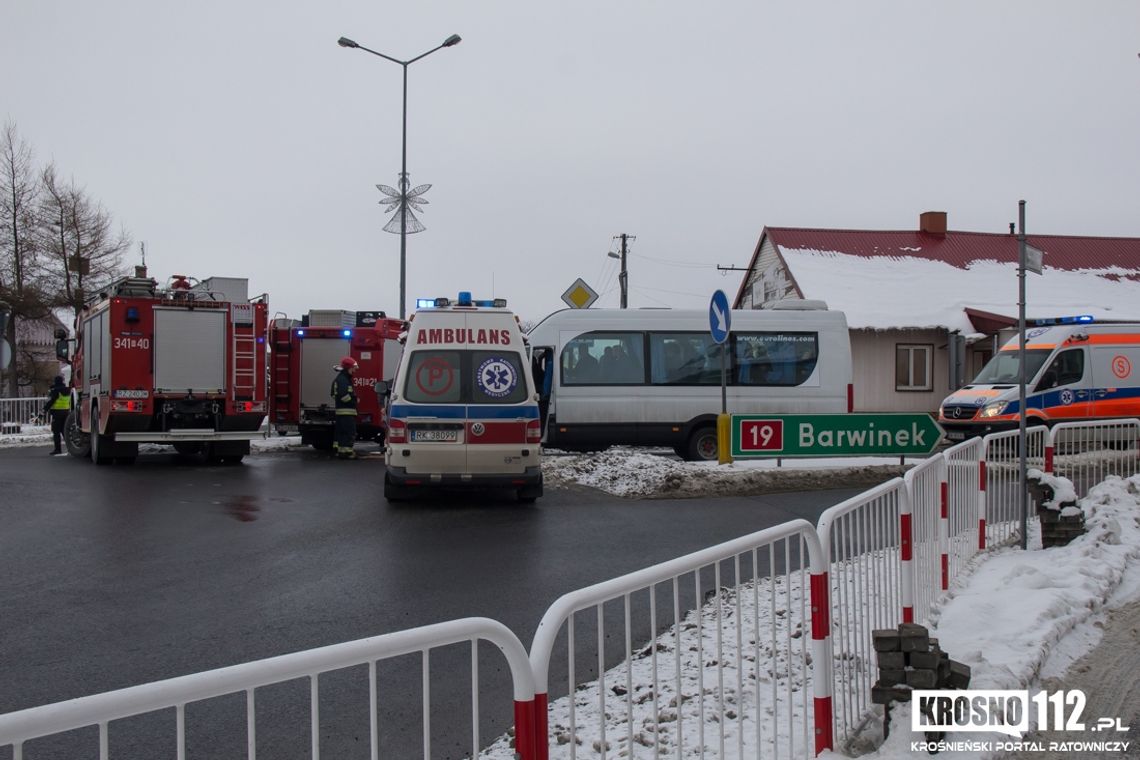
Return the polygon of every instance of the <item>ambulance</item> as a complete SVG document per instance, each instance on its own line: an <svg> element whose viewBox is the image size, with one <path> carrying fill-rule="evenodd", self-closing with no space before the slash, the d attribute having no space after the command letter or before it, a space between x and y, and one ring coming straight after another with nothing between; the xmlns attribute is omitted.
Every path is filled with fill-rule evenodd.
<svg viewBox="0 0 1140 760"><path fill-rule="evenodd" d="M1026 426L1051 425L1055 423L1140 416L1140 324L1094 323L1091 317L1082 316L1052 320L1053 324L1037 322L1026 330ZM946 398L941 404L938 421L951 441L1019 427L1019 338L1015 335L984 367L974 381Z"/></svg>
<svg viewBox="0 0 1140 760"><path fill-rule="evenodd" d="M420 490L444 487L474 487L514 489L520 502L531 503L542 495L541 432L538 401L531 360L516 316L506 308L506 299L474 300L469 292L460 292L457 299L420 300L408 326L403 353L391 384L377 383L378 392L388 394L384 494L389 503L402 500Z"/></svg>

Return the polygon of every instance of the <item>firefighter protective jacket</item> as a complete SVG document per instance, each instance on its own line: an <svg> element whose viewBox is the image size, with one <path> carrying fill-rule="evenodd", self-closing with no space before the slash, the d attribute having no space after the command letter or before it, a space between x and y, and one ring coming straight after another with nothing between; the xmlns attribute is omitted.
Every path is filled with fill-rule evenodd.
<svg viewBox="0 0 1140 760"><path fill-rule="evenodd" d="M347 370L340 370L334 379L330 392L334 399L336 414L356 414L357 400L352 378Z"/></svg>

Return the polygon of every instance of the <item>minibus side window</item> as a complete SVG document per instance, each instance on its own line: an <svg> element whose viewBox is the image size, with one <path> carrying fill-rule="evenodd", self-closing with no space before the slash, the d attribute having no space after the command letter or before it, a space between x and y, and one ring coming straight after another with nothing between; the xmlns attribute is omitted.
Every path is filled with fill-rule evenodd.
<svg viewBox="0 0 1140 760"><path fill-rule="evenodd" d="M736 382L741 385L780 386L793 386L802 384L813 374L818 360L818 333L771 332L739 333L735 335L734 369Z"/></svg>
<svg viewBox="0 0 1140 760"><path fill-rule="evenodd" d="M644 334L640 332L591 332L576 337L564 346L560 357L561 385L639 385L645 383Z"/></svg>
<svg viewBox="0 0 1140 760"><path fill-rule="evenodd" d="M706 385L720 385L720 347L713 340L709 333L673 333L655 332L650 334L651 380L653 384Z"/></svg>

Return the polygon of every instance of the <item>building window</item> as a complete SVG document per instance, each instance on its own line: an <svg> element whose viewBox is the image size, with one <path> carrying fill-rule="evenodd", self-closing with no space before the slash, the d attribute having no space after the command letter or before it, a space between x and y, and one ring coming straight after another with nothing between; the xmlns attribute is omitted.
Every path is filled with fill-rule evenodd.
<svg viewBox="0 0 1140 760"><path fill-rule="evenodd" d="M896 344L896 391L932 391L932 374L933 344Z"/></svg>

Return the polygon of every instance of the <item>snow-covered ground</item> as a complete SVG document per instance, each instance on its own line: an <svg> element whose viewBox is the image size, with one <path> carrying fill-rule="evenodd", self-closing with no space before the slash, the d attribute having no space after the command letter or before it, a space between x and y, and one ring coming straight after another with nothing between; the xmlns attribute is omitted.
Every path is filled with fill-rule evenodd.
<svg viewBox="0 0 1140 760"><path fill-rule="evenodd" d="M929 623L943 650L972 668L971 688L1049 690L1069 688L1068 668L1096 650L1113 610L1138 609L1140 597L1140 475L1127 480L1112 478L1096 487L1080 504L1086 518L1087 533L1067 546L1042 550L1039 534L1031 527L1029 552L1007 547L977 556L938 603ZM898 459L749 461L720 466L714 463L687 463L668 456L636 449L613 449L596 455L547 455L543 465L550 487L588 486L624 496L641 497L662 494L730 493L742 485L745 492L765 477L795 478L795 473L851 475L865 470L877 478L901 468ZM891 760L926 755L913 746L926 738L909 730L909 706L893 709L890 738L882 742L881 721L873 720L848 750L876 760ZM942 752L943 757L974 759L1009 756L1000 743L1019 741L1000 734L950 733L946 741L993 742L998 749ZM725 757L755 756L757 748L747 720L725 722ZM597 682L579 686L574 703L578 727L598 725ZM687 737L720 735L721 725L700 725L698 716L666 710L657 714L678 725L673 730ZM624 710L606 711L607 736L615 738L617 756L629 756ZM1105 672L1094 686L1108 693L1133 680L1131 669L1140 652L1134 645L1125 672ZM1131 733L1077 734L1076 739L1131 742L1126 751L1108 757L1140 757L1135 725ZM50 435L43 428L0 438L0 447L50 445ZM656 717L637 714L635 757L646 753L653 744L645 729L658 725ZM703 667L705 684L716 684L716 664L686 660L686 695ZM296 437L273 437L254 441L255 453L280 451L300 447ZM1120 715L1084 715L1090 723L1101 717L1140 718L1140 704L1109 700ZM550 726L569 726L570 700L563 698L551 704ZM645 694L651 676L634 668L634 690ZM489 752L488 757L512 758L505 736ZM700 625L706 631L715 630L715 609L705 607ZM605 675L605 687L626 681L624 666ZM658 738L662 756L672 756L676 751L663 730ZM1029 734L1024 740L1047 743L1057 735L1047 731ZM551 757L568 757L569 743L552 746ZM657 646L669 648L673 633L664 633ZM579 756L596 755L586 744ZM827 759L847 756L838 752L823 754ZM668 705L668 694L661 693L657 702ZM1074 751L1073 757L1101 756ZM726 646L732 647L733 636L724 636ZM783 595L779 582L771 588ZM792 737L781 736L784 747Z"/></svg>

